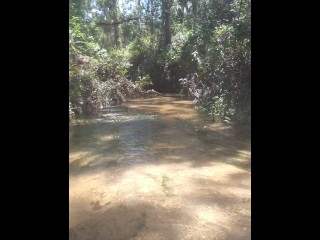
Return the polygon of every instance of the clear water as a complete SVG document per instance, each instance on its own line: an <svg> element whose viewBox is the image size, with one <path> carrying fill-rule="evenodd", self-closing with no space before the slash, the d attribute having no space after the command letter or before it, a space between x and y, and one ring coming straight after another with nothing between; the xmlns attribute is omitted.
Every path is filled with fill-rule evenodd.
<svg viewBox="0 0 320 240"><path fill-rule="evenodd" d="M108 107L98 116L75 121L70 127L69 168L70 239L237 239L251 239L251 206L250 139L240 139L235 137L231 128L220 124L214 124L195 110L193 102L179 95L168 95L146 99L136 99L126 103L120 107Z"/></svg>

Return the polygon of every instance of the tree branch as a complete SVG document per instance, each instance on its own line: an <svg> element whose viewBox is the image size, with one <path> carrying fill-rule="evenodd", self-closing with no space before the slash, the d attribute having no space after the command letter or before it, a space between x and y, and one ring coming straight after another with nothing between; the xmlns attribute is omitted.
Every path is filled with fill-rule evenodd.
<svg viewBox="0 0 320 240"><path fill-rule="evenodd" d="M103 26L108 26L121 24L125 22L128 22L134 20L139 20L139 17L130 17L132 18L123 19L118 21L106 22L97 22L96 25Z"/></svg>

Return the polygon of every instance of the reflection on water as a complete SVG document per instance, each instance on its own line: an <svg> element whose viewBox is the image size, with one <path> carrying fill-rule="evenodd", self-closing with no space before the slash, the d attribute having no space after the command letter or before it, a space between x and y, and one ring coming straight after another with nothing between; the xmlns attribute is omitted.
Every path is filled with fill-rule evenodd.
<svg viewBox="0 0 320 240"><path fill-rule="evenodd" d="M211 123L205 116L201 116L194 108L194 104L180 95L167 95L155 98L131 100L120 107L110 107L94 118L78 120L70 127L70 169L70 239L217 239L250 239L250 148L250 139L238 139L233 136L232 130L227 126Z"/></svg>

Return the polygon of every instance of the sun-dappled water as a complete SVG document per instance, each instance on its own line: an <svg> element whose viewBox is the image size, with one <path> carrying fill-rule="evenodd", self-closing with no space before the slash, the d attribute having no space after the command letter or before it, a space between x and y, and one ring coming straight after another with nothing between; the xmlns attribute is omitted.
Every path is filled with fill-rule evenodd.
<svg viewBox="0 0 320 240"><path fill-rule="evenodd" d="M70 239L110 240L131 239L169 240L182 239L217 239L221 240L242 239L251 239L251 175L250 171L251 161L250 139L243 139L235 137L231 128L220 124L215 124L195 110L193 102L180 95L167 94L159 97L132 100L119 107L105 108L99 116L75 121L70 127L69 136L69 201Z"/></svg>

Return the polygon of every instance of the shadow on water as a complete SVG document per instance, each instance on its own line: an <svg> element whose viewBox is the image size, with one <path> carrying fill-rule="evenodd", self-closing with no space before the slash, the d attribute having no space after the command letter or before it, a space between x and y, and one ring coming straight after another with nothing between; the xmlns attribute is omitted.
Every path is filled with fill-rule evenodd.
<svg viewBox="0 0 320 240"><path fill-rule="evenodd" d="M249 171L251 167L250 154L250 139L237 139L230 130L222 127L210 128L204 128L209 121L193 111L189 114L192 105L181 97L177 98L171 96L166 99L160 98L133 101L133 105L107 109L98 117L80 121L75 125L70 127L70 174L82 173L101 167L106 168L113 166L130 166L144 163L155 164L162 164L188 162L194 167L201 167L214 162L222 162L236 166ZM149 106L144 105L155 103L151 111Z"/></svg>
<svg viewBox="0 0 320 240"><path fill-rule="evenodd" d="M250 181L250 139L237 139L229 128L222 125L212 125L193 109L192 102L180 97L168 95L164 97L149 99L138 99L127 103L121 107L106 108L99 116L78 120L69 129L69 179L70 189L69 193L70 213L69 240L111 240L142 239L163 240L194 239L247 240L251 239L250 228L251 204Z"/></svg>

